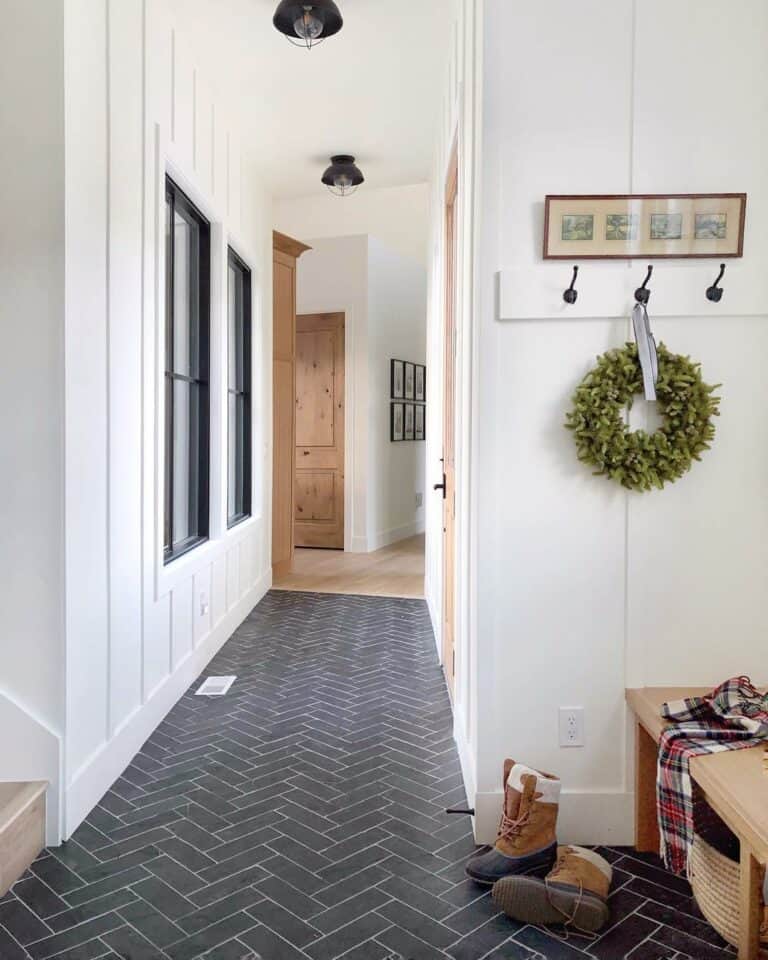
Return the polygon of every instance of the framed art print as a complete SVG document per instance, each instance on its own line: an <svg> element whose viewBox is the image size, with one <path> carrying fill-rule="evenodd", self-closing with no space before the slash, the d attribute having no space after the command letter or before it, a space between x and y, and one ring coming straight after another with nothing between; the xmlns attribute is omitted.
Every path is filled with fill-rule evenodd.
<svg viewBox="0 0 768 960"><path fill-rule="evenodd" d="M404 399L404 364L403 360L391 359L391 397L394 399Z"/></svg>
<svg viewBox="0 0 768 960"><path fill-rule="evenodd" d="M407 361L404 366L405 390L405 398L408 400L415 400L415 365Z"/></svg>
<svg viewBox="0 0 768 960"><path fill-rule="evenodd" d="M404 440L404 404L401 402L392 402L390 406L391 415L390 416L390 436L391 442L398 442Z"/></svg>
<svg viewBox="0 0 768 960"><path fill-rule="evenodd" d="M742 257L747 195L743 193L721 194L607 195L582 196L552 195L545 198L544 259L596 259Z"/></svg>
<svg viewBox="0 0 768 960"><path fill-rule="evenodd" d="M415 410L415 405L412 403L406 403L404 406L404 440L409 441L414 440Z"/></svg>
<svg viewBox="0 0 768 960"><path fill-rule="evenodd" d="M415 406L414 440L419 441L425 441L425 406Z"/></svg>
<svg viewBox="0 0 768 960"><path fill-rule="evenodd" d="M415 370L415 400L419 402L425 402L426 398L426 367L423 365L416 365Z"/></svg>

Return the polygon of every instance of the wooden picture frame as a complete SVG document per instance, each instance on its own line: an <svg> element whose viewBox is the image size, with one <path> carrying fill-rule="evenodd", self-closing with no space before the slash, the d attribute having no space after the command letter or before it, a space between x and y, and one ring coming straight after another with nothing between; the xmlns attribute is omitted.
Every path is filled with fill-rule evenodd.
<svg viewBox="0 0 768 960"><path fill-rule="evenodd" d="M553 260L735 258L743 256L747 193L723 193L716 194L548 195L545 199L543 258Z"/></svg>
<svg viewBox="0 0 768 960"><path fill-rule="evenodd" d="M418 402L426 402L426 366L424 365L417 364L415 368L415 395L414 399Z"/></svg>
<svg viewBox="0 0 768 960"><path fill-rule="evenodd" d="M404 403L404 422L403 439L406 441L413 441L415 438L415 404L411 403Z"/></svg>
<svg viewBox="0 0 768 960"><path fill-rule="evenodd" d="M404 361L395 359L391 359L390 364L390 394L392 399L401 400L405 398L404 389Z"/></svg>
<svg viewBox="0 0 768 960"><path fill-rule="evenodd" d="M405 388L404 395L406 400L414 401L415 397L415 364L411 362L405 362L404 367L404 380Z"/></svg>
<svg viewBox="0 0 768 960"><path fill-rule="evenodd" d="M400 442L404 440L404 419L405 421L404 410L405 404L401 402L392 402L390 405L390 442Z"/></svg>
<svg viewBox="0 0 768 960"><path fill-rule="evenodd" d="M417 405L415 408L414 431L414 439L417 441L425 441L425 425L426 407L423 405Z"/></svg>

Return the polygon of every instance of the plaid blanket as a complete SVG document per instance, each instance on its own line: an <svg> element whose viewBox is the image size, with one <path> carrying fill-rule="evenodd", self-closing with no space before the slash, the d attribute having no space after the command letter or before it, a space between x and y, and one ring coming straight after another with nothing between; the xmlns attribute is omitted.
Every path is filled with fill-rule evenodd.
<svg viewBox="0 0 768 960"><path fill-rule="evenodd" d="M690 759L699 755L756 746L768 737L768 695L758 692L747 677L737 677L727 681L705 696L668 702L662 706L662 716L673 724L662 733L659 744L657 783L657 798L662 858L667 868L676 873L687 872L689 851L693 840L693 793L689 767Z"/></svg>

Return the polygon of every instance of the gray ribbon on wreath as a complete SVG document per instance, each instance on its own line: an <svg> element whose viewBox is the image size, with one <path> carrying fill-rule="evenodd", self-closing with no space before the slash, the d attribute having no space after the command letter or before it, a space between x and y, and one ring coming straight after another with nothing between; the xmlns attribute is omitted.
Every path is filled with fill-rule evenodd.
<svg viewBox="0 0 768 960"><path fill-rule="evenodd" d="M655 387L658 379L658 361L656 343L650 329L650 324L646 306L638 302L633 309L632 320L642 373L645 399L649 401L656 401L657 399Z"/></svg>

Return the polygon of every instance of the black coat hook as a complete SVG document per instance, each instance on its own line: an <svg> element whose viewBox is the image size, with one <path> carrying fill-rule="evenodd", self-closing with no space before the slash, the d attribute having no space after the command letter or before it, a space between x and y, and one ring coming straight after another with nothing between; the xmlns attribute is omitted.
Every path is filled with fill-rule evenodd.
<svg viewBox="0 0 768 960"><path fill-rule="evenodd" d="M651 291L647 287L653 272L653 266L649 264L646 276L641 287L637 288L635 292L635 298L638 303L647 304L651 295Z"/></svg>
<svg viewBox="0 0 768 960"><path fill-rule="evenodd" d="M575 284L579 269L578 265L574 265L573 270L573 274L570 287L564 291L563 296L564 301L569 304L573 304L577 301L578 293L575 288Z"/></svg>
<svg viewBox="0 0 768 960"><path fill-rule="evenodd" d="M709 301L717 303L721 300L723 293L723 289L718 286L723 277L726 267L726 263L721 263L720 267L720 271L713 285L706 290L706 296Z"/></svg>

